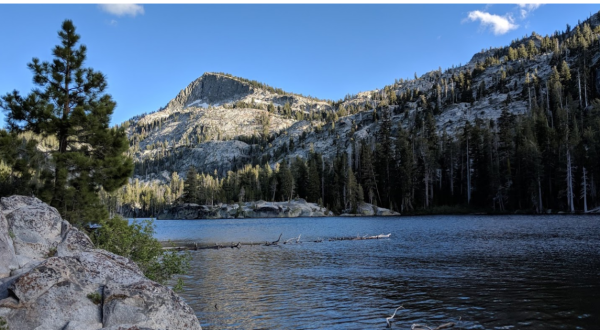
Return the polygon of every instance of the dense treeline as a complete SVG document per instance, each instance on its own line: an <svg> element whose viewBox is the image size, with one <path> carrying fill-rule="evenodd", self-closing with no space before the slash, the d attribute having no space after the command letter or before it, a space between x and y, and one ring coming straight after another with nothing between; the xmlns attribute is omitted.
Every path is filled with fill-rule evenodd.
<svg viewBox="0 0 600 330"><path fill-rule="evenodd" d="M298 196L321 204L336 212L353 210L361 200L403 212L434 208L440 206L459 206L500 211L527 210L540 213L546 210L585 211L598 205L598 188L596 183L600 175L599 156L600 148L600 102L596 100L586 110L577 108L577 100L562 106L556 104L553 124L546 115L547 110L536 106L531 114L526 116L515 116L505 109L498 120L487 122L480 120L467 124L454 136L436 131L432 114L427 114L423 124L408 128L392 126L390 110L381 109L382 124L374 145L361 140L355 143L350 154L340 153L330 161L325 161L320 154L312 153L307 160L297 158L271 166L247 165L220 178L217 174L198 173L191 167L184 183L175 173L170 185L133 183L120 190L117 196L120 204L135 205L146 215L154 215L175 203L189 202L210 205L254 200L285 201Z"/></svg>
<svg viewBox="0 0 600 330"><path fill-rule="evenodd" d="M434 71L410 81L401 80L372 94L369 100L363 104L346 101L330 102L332 110L292 112L289 103L283 106L237 103L233 107L259 107L266 111L258 119L261 129L253 135L236 137L250 145L248 157L235 161L232 170L219 169L209 173L199 173L191 166L184 181L174 172L169 184L135 180L112 194L101 192L102 199L112 212L133 215L155 215L174 204L189 202L209 205L256 200L283 201L298 197L321 204L336 212L351 211L362 201L404 212L433 211L442 206L457 206L503 212L522 210L541 213L548 210L585 211L598 206L598 192L600 137L600 104L596 80L597 66L592 66L594 56L598 54L598 26L593 30L586 21L572 30L543 37L536 35L513 42L510 47L492 50L473 66ZM305 159L286 157L295 148L309 149L305 132L299 137L290 137L281 146L267 149L286 132L270 133L268 129L272 114L310 121L313 132L337 135L331 148L337 148L336 155L327 159L312 150ZM135 172L139 175L152 171L157 173L178 162L183 153L174 146L189 146L211 139L225 139L219 133L202 129L180 141L162 141L146 146L156 157L136 164ZM501 101L502 114L496 120L480 119L475 115L449 133L436 127L436 116L455 103L471 105L492 93ZM10 189L15 183L38 179L29 172L18 172L20 161L44 162L47 158L29 156L33 147L24 139L19 149L6 153L0 166L0 177L9 178L3 189ZM138 126L130 142L130 153L152 131L177 117L160 119ZM357 115L360 111L372 119L354 116L345 146L335 127L341 117ZM368 138L355 140L353 133L371 122L378 123ZM524 114L516 116L514 108L527 108ZM550 63L550 72L536 65ZM3 135L6 147L15 141ZM548 56L549 62L540 60L540 56Z"/></svg>

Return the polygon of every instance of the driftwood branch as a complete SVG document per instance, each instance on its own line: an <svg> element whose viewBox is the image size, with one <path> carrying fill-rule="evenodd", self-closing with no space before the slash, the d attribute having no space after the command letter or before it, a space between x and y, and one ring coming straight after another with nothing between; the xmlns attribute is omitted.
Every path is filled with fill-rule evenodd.
<svg viewBox="0 0 600 330"><path fill-rule="evenodd" d="M284 242L284 244L288 244L295 240L297 242L295 243L300 243L300 239L301 235L297 236L299 237L294 237L289 239Z"/></svg>
<svg viewBox="0 0 600 330"><path fill-rule="evenodd" d="M397 311L400 309L403 309L403 307L402 305L398 307L390 317L386 318L387 326L389 328L391 327L391 323L392 323Z"/></svg>
<svg viewBox="0 0 600 330"><path fill-rule="evenodd" d="M442 330L452 328L456 325L454 322L449 322L441 325L437 327L433 328L430 327L425 324L420 324L416 323L412 324L411 329L412 330ZM392 323L395 322L394 319L398 310L403 309L403 305L402 305L397 308L391 316L386 318L387 329L392 327ZM460 322L461 318L459 318Z"/></svg>
<svg viewBox="0 0 600 330"><path fill-rule="evenodd" d="M283 234L280 234L278 240L274 241L269 243L270 242L265 242L265 246L273 246L278 245L279 241L280 242L282 235Z"/></svg>

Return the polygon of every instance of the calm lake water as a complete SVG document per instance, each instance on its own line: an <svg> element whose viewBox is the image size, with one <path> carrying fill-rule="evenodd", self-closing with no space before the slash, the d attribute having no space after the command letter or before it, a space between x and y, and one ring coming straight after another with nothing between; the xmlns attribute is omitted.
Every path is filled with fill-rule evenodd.
<svg viewBox="0 0 600 330"><path fill-rule="evenodd" d="M193 257L191 271L184 277L185 287L181 295L195 311L204 329L385 329L387 317L401 304L405 308L397 313L393 329L409 329L413 323L423 323L433 328L445 322L457 322L458 329L600 329L600 217L573 216L429 216L425 217L367 218L318 218L215 220L156 220L157 239L211 243L274 241L283 232L282 240L301 235L301 244L273 246L244 246L240 249L230 249L190 251ZM390 239L351 241L326 241L339 236L374 235L392 233ZM324 238L322 243L308 242Z"/></svg>

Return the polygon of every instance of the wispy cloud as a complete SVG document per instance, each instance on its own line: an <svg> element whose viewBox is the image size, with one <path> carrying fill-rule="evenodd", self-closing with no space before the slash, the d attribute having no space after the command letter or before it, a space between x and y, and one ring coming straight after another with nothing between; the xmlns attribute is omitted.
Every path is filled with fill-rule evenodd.
<svg viewBox="0 0 600 330"><path fill-rule="evenodd" d="M102 10L106 12L117 16L121 16L128 15L134 17L138 15L138 14L143 15L144 13L144 9L142 5L134 4L128 4L120 3L118 4L101 4L99 5Z"/></svg>
<svg viewBox="0 0 600 330"><path fill-rule="evenodd" d="M468 14L467 20L474 21L480 21L482 26L491 28L491 29L495 35L502 35L519 27L514 22L513 18L510 15L502 16L492 14L485 12L480 11L476 10L478 11L473 11Z"/></svg>
<svg viewBox="0 0 600 330"><path fill-rule="evenodd" d="M525 19L529 14L530 13L540 7L542 4L537 3L535 4L519 4L520 12L522 20L523 19Z"/></svg>

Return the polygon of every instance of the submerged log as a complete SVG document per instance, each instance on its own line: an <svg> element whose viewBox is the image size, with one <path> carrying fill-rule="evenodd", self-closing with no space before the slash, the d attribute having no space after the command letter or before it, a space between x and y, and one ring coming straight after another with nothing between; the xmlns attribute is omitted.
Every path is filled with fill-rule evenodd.
<svg viewBox="0 0 600 330"><path fill-rule="evenodd" d="M233 248L241 248L243 245L248 246L278 246L281 241L282 234L280 234L277 240L271 242L267 241L259 242L241 242L225 244L218 243L210 244L194 242L162 242L164 250L174 250L178 251L191 250L198 251L196 250ZM361 240L376 239L389 238L391 234L383 234L372 236L367 235L363 236L349 237L337 237L326 239L329 241ZM283 242L283 244L290 244L295 241L296 244L303 243L300 241L301 235L297 237L291 238ZM318 239L304 242L322 243L325 239L319 238Z"/></svg>
<svg viewBox="0 0 600 330"><path fill-rule="evenodd" d="M391 233L386 235L382 234L374 236L370 236L366 235L367 236L361 236L357 235L356 237L342 237L330 238L329 241L334 241L353 240L359 240L376 239L389 238L391 237Z"/></svg>

